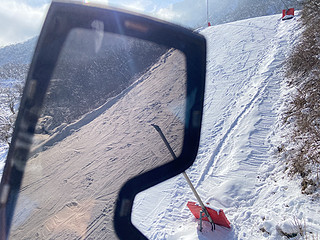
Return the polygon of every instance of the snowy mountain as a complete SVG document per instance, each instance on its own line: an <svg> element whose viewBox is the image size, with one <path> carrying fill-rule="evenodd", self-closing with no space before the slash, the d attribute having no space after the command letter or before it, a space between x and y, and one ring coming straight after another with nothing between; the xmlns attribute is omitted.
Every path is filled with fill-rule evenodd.
<svg viewBox="0 0 320 240"><path fill-rule="evenodd" d="M212 233L209 225L200 233L197 221L186 206L187 201L197 201L183 176L179 176L139 194L135 201L135 207L133 213L133 224L151 239L287 239L282 233L296 234L299 224L310 232L320 233L320 207L316 199L301 194L299 187L300 182L296 179L290 179L284 172L286 168L284 160L278 158L277 149L286 133L282 128L280 117L281 109L288 101L283 65L298 38L301 31L297 18L290 21L280 21L280 14L234 22L207 28L201 32L206 36L208 43L208 50L205 110L200 147L196 161L187 172L203 200L213 207L223 209L232 226L231 230L219 227Z"/></svg>
<svg viewBox="0 0 320 240"><path fill-rule="evenodd" d="M256 17L281 13L282 9L294 7L297 11L297 9L301 9L303 0L291 0L281 1L277 0L261 1L252 0L220 1L217 3L211 0L209 3L209 12L210 20L215 24L219 24L223 23L230 22L242 19L246 19Z"/></svg>
<svg viewBox="0 0 320 240"><path fill-rule="evenodd" d="M0 48L0 57L1 55L0 62L0 66L2 66L8 64L17 64L15 65L22 64L30 64L33 54L35 46L37 41L37 36L26 41L25 42L7 46L2 48Z"/></svg>
<svg viewBox="0 0 320 240"><path fill-rule="evenodd" d="M7 152L8 144L2 139L6 137L5 131L9 131L10 136L12 122L14 118L13 115L12 110L10 110L10 103L13 103L16 112L18 108L19 97L22 87L26 78L30 63L37 39L38 38L33 38L25 42L0 48L0 117L0 133L1 137L0 144L0 176L2 175L2 171L4 164L5 159Z"/></svg>
<svg viewBox="0 0 320 240"><path fill-rule="evenodd" d="M64 47L60 57L61 60L54 71L48 94L47 94L41 117L51 118L53 120L46 127L45 131L50 131L59 126L62 122L69 124L80 118L83 115L97 108L105 103L106 99L111 98L116 96L129 87L138 77L144 73L156 62L158 58L166 52L167 48L128 38L124 41L119 37L113 42L109 41L112 37L107 36L102 40L100 53L93 56L88 52L92 49L85 50L88 46L92 47L94 45L89 41L85 43L83 39L73 38L68 45ZM69 39L74 35L70 34ZM80 49L85 49L82 51L77 51Z"/></svg>
<svg viewBox="0 0 320 240"><path fill-rule="evenodd" d="M205 108L200 147L196 161L187 173L204 201L214 208L222 208L232 225L231 229L219 227L212 233L210 225L205 223L203 232L198 231L198 222L189 211L186 205L188 201L196 201L183 176L178 176L139 194L136 198L132 217L134 225L150 239L287 239L284 234L296 234L299 225L306 226L307 232L320 233L320 207L317 199L302 194L296 179L289 179L285 172L285 164L278 154L277 149L286 133L281 124L280 117L281 110L287 101L288 90L284 81L284 63L301 32L297 18L287 21L280 21L280 15L275 15L244 20L207 28L200 32L207 38L208 48ZM156 147L160 141L158 135L153 135L152 128L142 125L144 119L169 123L174 126L173 132L181 128L177 119L159 119L158 114L162 112L158 102L150 104L154 100L161 99L165 96L170 96L170 101L163 103L175 111L180 103L181 96L176 96L173 91L162 91L171 79L159 74L165 69L169 73L179 70L176 52L168 52L153 65L144 75L113 99L111 105L107 103L105 108L80 127L72 128L72 124L68 125L72 130L68 131L63 138L51 145L42 145L57 135L38 139L40 146L47 149L44 153L35 154L29 164L30 177L24 180L23 197L19 199L13 230L16 237L25 236L22 226L28 229L29 237L33 238L46 236L63 237L56 234L60 231L72 238L83 236L98 238L114 237L112 230L103 225L111 219L110 211L114 207L108 203L115 193L114 185L119 179L124 180L126 174L116 168L117 159L126 158L124 150L130 149L130 158L144 159L143 163L151 167L161 159L166 158L169 154L163 149L143 148L143 153L137 156L136 151L142 147L136 144L135 139L145 139ZM138 124L126 139L110 139L109 133L119 130L119 136ZM137 94L141 95L142 101L132 110L132 99ZM111 176L105 176L105 168L113 170ZM154 83L154 76L160 77L161 81ZM112 149L117 151L115 156L109 156ZM126 116L133 116L131 121L125 122ZM40 226L41 231L33 230L34 225ZM173 88L182 88L178 81ZM84 189L80 199L77 194ZM41 212L50 213L48 218ZM133 164L127 160L124 164ZM179 145L173 147L179 149Z"/></svg>
<svg viewBox="0 0 320 240"><path fill-rule="evenodd" d="M206 14L208 11L208 19L211 24L215 25L246 19L263 16L270 15L278 14L282 13L282 9L294 8L297 10L302 9L302 5L305 0L269 0L265 1L247 0L210 0L204 1L184 0L182 1L177 1L171 5L171 9L183 16L183 21L180 22L189 26L198 27L203 26L207 26L207 18ZM193 18L190 18L190 15L197 16ZM208 9L206 6L206 1L208 4ZM190 6L195 6L191 9Z"/></svg>
<svg viewBox="0 0 320 240"><path fill-rule="evenodd" d="M46 132L54 135L53 130L62 123L69 124L77 120L87 113L99 107L105 103L105 99L112 98L118 95L125 89L129 87L136 78L147 70L167 49L158 46L150 45L145 42L140 42L129 38L124 44L120 39L110 48L111 43L106 40L102 43L102 50L99 56L99 61L95 61L89 58L85 51L78 52L77 58L82 60L79 62L75 62L67 56L74 56L76 54L69 52L75 49L86 49L80 44L83 44L82 39L73 41L62 54L65 58L63 63L60 64L55 72L42 112L41 118L36 130L37 133ZM2 99L0 106L3 118L0 118L0 147L1 159L5 158L7 152L8 144L2 140L3 138L1 133L13 129L8 127L14 117L8 106L8 101L12 99L11 95L15 95L14 104L18 105L20 99L17 92L23 85L26 78L37 39L36 37L22 43L8 46L0 49L0 99ZM0 160L0 174L1 176L4 160ZM79 127L84 121L75 125ZM77 69L77 71L70 71L70 69ZM61 139L61 133L57 139ZM137 57L133 60L131 56ZM98 85L100 88L93 88ZM51 118L54 114L55 118ZM51 139L51 143L55 141Z"/></svg>

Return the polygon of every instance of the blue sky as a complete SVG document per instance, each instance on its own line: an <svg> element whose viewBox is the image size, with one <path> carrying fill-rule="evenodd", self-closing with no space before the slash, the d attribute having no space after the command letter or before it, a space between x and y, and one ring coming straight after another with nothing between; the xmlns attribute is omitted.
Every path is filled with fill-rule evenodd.
<svg viewBox="0 0 320 240"><path fill-rule="evenodd" d="M34 36L39 34L43 21L51 0L0 0L0 46L4 46L10 44L24 41ZM197 25L205 24L205 20L206 10L205 11L206 0L93 0L96 2L101 2L109 5L132 10L186 26L193 27ZM81 0L88 2L94 2L91 0Z"/></svg>

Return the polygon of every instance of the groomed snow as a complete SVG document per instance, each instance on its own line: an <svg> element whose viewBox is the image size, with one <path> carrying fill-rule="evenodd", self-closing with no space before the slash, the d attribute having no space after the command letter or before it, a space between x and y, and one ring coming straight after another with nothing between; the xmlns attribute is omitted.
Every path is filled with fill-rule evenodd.
<svg viewBox="0 0 320 240"><path fill-rule="evenodd" d="M216 208L222 208L232 225L232 229L218 228L212 233L209 223L205 225L203 232L199 231L198 223L186 206L187 202L196 200L182 175L174 178L139 194L136 198L132 217L134 225L150 239L271 239L287 239L280 232L291 227L297 229L293 222L306 226L308 232L320 233L320 200L301 194L298 179L289 179L284 172L285 168L284 160L277 155L277 146L280 146L284 132L281 127L280 112L283 103L286 103L286 90L283 65L300 33L298 17L288 21L280 21L280 14L235 22L207 28L201 32L206 37L208 45L205 110L200 147L196 161L187 172L203 200Z"/></svg>

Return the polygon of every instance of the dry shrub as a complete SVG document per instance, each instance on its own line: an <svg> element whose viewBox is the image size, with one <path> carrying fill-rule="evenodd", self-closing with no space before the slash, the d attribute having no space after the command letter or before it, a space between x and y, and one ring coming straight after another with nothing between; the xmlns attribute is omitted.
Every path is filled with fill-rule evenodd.
<svg viewBox="0 0 320 240"><path fill-rule="evenodd" d="M291 140L296 147L288 151L287 158L290 165L290 169L289 173L292 175L299 174L302 178L301 188L303 193L311 194L319 188L320 156L320 34L318 30L320 22L320 1L311 0L307 0L302 11L301 21L304 29L300 42L295 48L291 56L287 62L287 73L286 75L289 80L289 85L297 90L284 116L284 122L291 125L292 133Z"/></svg>

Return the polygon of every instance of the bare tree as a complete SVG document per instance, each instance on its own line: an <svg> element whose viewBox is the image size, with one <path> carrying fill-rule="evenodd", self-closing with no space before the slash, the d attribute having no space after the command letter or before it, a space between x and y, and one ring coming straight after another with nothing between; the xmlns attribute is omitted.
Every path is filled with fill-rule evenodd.
<svg viewBox="0 0 320 240"><path fill-rule="evenodd" d="M22 83L17 83L12 87L8 87L0 89L0 94L2 97L2 103L4 107L2 116L0 116L0 141L4 142L10 145L11 138L16 117L17 113L17 107L21 97L23 86L22 88Z"/></svg>

